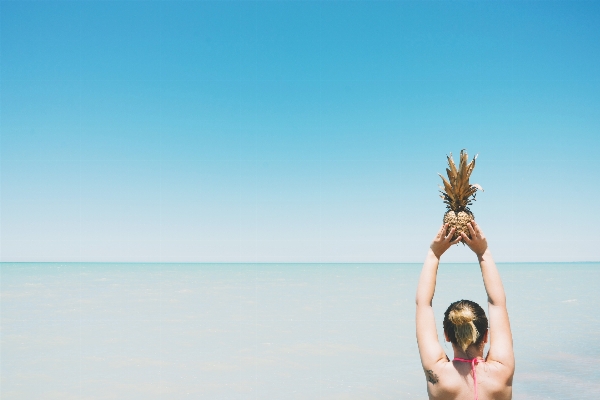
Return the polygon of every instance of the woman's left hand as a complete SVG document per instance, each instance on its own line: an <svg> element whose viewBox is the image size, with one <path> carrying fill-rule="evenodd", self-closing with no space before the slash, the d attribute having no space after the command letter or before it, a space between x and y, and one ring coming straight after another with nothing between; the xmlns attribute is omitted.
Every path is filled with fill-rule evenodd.
<svg viewBox="0 0 600 400"><path fill-rule="evenodd" d="M451 228L447 235L446 234L448 228L448 224L443 224L433 241L430 247L435 256L439 259L446 250L451 246L458 243L462 240L462 237L460 236L453 241L451 239L454 233L455 228Z"/></svg>

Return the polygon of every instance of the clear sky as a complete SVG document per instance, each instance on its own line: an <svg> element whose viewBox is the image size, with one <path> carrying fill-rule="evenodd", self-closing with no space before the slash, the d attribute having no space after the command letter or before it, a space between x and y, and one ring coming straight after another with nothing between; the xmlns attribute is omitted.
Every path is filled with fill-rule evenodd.
<svg viewBox="0 0 600 400"><path fill-rule="evenodd" d="M0 88L1 170L0 261L421 262L446 210L437 192L446 154L466 148L471 156L480 153L472 180L485 188L472 208L499 261L600 261L600 188L600 6L598 2L271 2L47 1L23 2L1 1L0 6ZM475 260L461 245L450 252L446 260Z"/></svg>

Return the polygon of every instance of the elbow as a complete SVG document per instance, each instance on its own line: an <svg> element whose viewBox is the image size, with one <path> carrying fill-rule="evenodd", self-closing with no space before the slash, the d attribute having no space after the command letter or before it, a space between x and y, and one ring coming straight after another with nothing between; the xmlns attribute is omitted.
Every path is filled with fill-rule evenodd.
<svg viewBox="0 0 600 400"><path fill-rule="evenodd" d="M488 297L488 303L491 305L498 307L502 307L506 308L506 297L504 296L495 296L492 298L493 297Z"/></svg>
<svg viewBox="0 0 600 400"><path fill-rule="evenodd" d="M418 296L417 296L415 300L415 303L417 307L422 306L432 306L432 299L428 299Z"/></svg>

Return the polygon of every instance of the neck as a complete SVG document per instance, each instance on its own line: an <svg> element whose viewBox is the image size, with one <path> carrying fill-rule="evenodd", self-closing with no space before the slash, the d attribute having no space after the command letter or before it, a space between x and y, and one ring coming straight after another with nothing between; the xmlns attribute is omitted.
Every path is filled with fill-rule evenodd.
<svg viewBox="0 0 600 400"><path fill-rule="evenodd" d="M483 358L483 346L477 347L479 346L471 345L466 349L466 352L459 347L453 344L454 358L470 359L479 358Z"/></svg>

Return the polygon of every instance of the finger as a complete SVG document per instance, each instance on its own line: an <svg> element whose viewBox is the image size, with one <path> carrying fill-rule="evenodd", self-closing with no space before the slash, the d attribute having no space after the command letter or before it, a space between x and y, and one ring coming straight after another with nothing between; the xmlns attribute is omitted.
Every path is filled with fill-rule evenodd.
<svg viewBox="0 0 600 400"><path fill-rule="evenodd" d="M458 238L451 242L450 245L458 244L458 243L462 241L462 236L459 235Z"/></svg>
<svg viewBox="0 0 600 400"><path fill-rule="evenodd" d="M473 241L465 234L467 233L461 232L462 239L468 244L469 244Z"/></svg>
<svg viewBox="0 0 600 400"><path fill-rule="evenodd" d="M478 235L483 237L483 233L478 224L477 224L474 219L473 221L471 221L475 230Z"/></svg>
<svg viewBox="0 0 600 400"><path fill-rule="evenodd" d="M442 225L436 234L436 237L440 237L444 228L444 224L442 224Z"/></svg>
<svg viewBox="0 0 600 400"><path fill-rule="evenodd" d="M453 237L455 230L455 229L456 228L452 227L449 232L447 236L445 236L444 240L449 240Z"/></svg>
<svg viewBox="0 0 600 400"><path fill-rule="evenodd" d="M467 226L471 235L472 238L474 238L476 237L476 233L473 227L471 222L467 223Z"/></svg>
<svg viewBox="0 0 600 400"><path fill-rule="evenodd" d="M443 223L441 227L436 236L438 238L443 236L444 232L445 232L447 227L447 223Z"/></svg>

